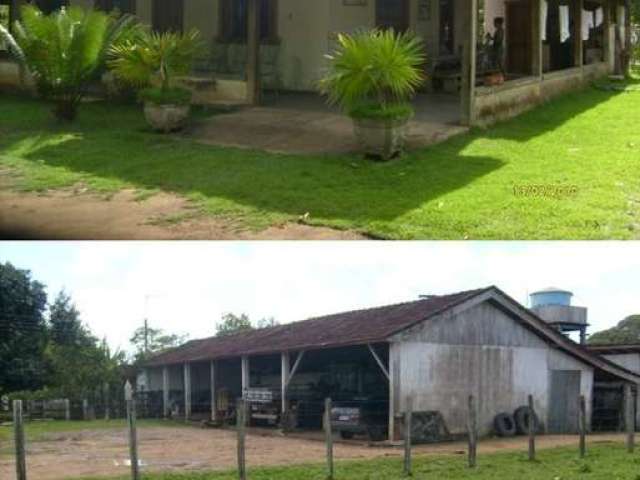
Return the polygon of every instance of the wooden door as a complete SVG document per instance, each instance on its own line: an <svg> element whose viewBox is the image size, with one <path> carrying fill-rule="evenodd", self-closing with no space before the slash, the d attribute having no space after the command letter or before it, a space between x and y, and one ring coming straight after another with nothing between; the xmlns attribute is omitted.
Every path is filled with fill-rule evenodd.
<svg viewBox="0 0 640 480"><path fill-rule="evenodd" d="M152 24L154 29L159 32L166 32L170 31L179 33L183 31L183 20L184 0L153 0Z"/></svg>
<svg viewBox="0 0 640 480"><path fill-rule="evenodd" d="M409 0L376 0L376 25L378 28L385 29L392 28L397 32L403 32L409 30Z"/></svg>
<svg viewBox="0 0 640 480"><path fill-rule="evenodd" d="M531 28L532 22L532 11L530 2L525 0L515 0L506 3L506 17L505 21L506 27L506 69L507 73L521 75L527 75L531 74L532 60L532 32Z"/></svg>
<svg viewBox="0 0 640 480"><path fill-rule="evenodd" d="M548 429L549 433L577 433L578 429L579 400L581 379L581 372L570 370L552 370L551 375L549 405L549 412Z"/></svg>

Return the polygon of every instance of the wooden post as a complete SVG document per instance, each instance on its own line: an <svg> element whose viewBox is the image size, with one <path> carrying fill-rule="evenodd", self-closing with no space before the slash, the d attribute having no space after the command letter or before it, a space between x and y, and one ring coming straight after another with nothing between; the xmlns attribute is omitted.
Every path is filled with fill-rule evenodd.
<svg viewBox="0 0 640 480"><path fill-rule="evenodd" d="M189 420L191 416L191 369L189 363L184 363L184 401L185 405L184 409L185 421Z"/></svg>
<svg viewBox="0 0 640 480"><path fill-rule="evenodd" d="M216 363L213 359L210 363L210 382L211 404L211 411L210 413L211 417L211 421L215 422L217 419L217 402L216 381L216 377L217 371L216 367Z"/></svg>
<svg viewBox="0 0 640 480"><path fill-rule="evenodd" d="M13 407L14 436L16 457L16 476L17 480L26 480L27 478L26 462L25 443L22 407L22 400L13 400Z"/></svg>
<svg viewBox="0 0 640 480"><path fill-rule="evenodd" d="M70 421L71 419L71 414L70 401L69 399L65 399L64 401L65 409L65 419L66 421Z"/></svg>
<svg viewBox="0 0 640 480"><path fill-rule="evenodd" d="M541 82L543 75L543 54L542 33L542 29L546 27L542 25L542 5L545 0L531 0L532 18L533 18L531 31L532 37L532 68L531 75L537 77Z"/></svg>
<svg viewBox="0 0 640 480"><path fill-rule="evenodd" d="M249 357L244 355L241 359L241 378L242 398L246 398L247 391L250 387L250 370Z"/></svg>
<svg viewBox="0 0 640 480"><path fill-rule="evenodd" d="M536 423L535 418L536 416L534 407L533 396L529 394L528 399L529 414L528 431L528 455L530 461L534 461L536 453L535 448L535 431Z"/></svg>
<svg viewBox="0 0 640 480"><path fill-rule="evenodd" d="M333 480L334 476L333 451L333 440L331 422L331 413L332 403L330 398L326 398L325 401L324 417L323 422L324 423L326 447L327 467L327 480Z"/></svg>
<svg viewBox="0 0 640 480"><path fill-rule="evenodd" d="M477 464L476 458L477 456L477 414L473 395L468 396L468 464L469 468L475 468Z"/></svg>
<svg viewBox="0 0 640 480"><path fill-rule="evenodd" d="M604 61L607 63L608 69L607 68L608 73L612 73L612 69L611 69L614 52L611 50L615 43L612 46L611 39L611 27L612 23L611 12L611 0L605 0L603 3L603 8L604 12L603 17L603 31L604 29L603 41Z"/></svg>
<svg viewBox="0 0 640 480"><path fill-rule="evenodd" d="M463 0L464 7L461 11L461 17L463 25L462 29L463 35L462 62L461 95L461 123L464 125L473 125L475 121L475 94L477 33L478 0Z"/></svg>
<svg viewBox="0 0 640 480"><path fill-rule="evenodd" d="M290 374L290 356L288 352L282 352L281 355L281 418L284 418L286 413L288 409L287 394L287 390Z"/></svg>
<svg viewBox="0 0 640 480"><path fill-rule="evenodd" d="M89 420L88 407L88 401L87 399L83 399L82 402L83 420L85 421Z"/></svg>
<svg viewBox="0 0 640 480"><path fill-rule="evenodd" d="M103 386L103 390L104 410L104 417L105 421L109 421L110 419L110 389L109 384L105 382Z"/></svg>
<svg viewBox="0 0 640 480"><path fill-rule="evenodd" d="M580 458L584 458L586 455L586 403L585 396L581 395L579 398L579 432L580 436L579 445Z"/></svg>
<svg viewBox="0 0 640 480"><path fill-rule="evenodd" d="M633 397L631 388L631 384L625 384L624 391L625 416L626 440L627 449L629 453L633 453L635 446L635 422L633 408Z"/></svg>
<svg viewBox="0 0 640 480"><path fill-rule="evenodd" d="M170 413L169 398L170 381L169 374L169 370L167 366L164 366L162 371L163 375L163 417L168 418Z"/></svg>
<svg viewBox="0 0 640 480"><path fill-rule="evenodd" d="M260 0L248 0L247 22L248 20L247 33L247 100L250 105L258 105L261 100L260 57Z"/></svg>
<svg viewBox="0 0 640 480"><path fill-rule="evenodd" d="M582 30L583 0L576 0L573 4L574 12L574 17L573 34L575 42L574 45L574 66L581 68L583 68L584 60L583 49Z"/></svg>
<svg viewBox="0 0 640 480"><path fill-rule="evenodd" d="M244 399L240 398L237 401L236 410L237 444L238 475L240 480L246 480L245 448L246 403Z"/></svg>
<svg viewBox="0 0 640 480"><path fill-rule="evenodd" d="M412 475L411 442L412 415L413 403L413 399L410 395L406 399L406 407L404 419L404 471L405 475L410 476Z"/></svg>
<svg viewBox="0 0 640 480"><path fill-rule="evenodd" d="M129 433L129 444L131 468L131 472L132 480L139 480L139 467L137 445L136 416L136 411L135 400L131 397L126 399L127 416Z"/></svg>

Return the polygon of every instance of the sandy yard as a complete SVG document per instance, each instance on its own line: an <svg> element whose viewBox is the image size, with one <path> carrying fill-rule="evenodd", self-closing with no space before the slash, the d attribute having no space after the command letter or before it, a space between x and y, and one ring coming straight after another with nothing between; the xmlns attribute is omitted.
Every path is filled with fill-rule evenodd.
<svg viewBox="0 0 640 480"><path fill-rule="evenodd" d="M29 443L27 447L27 465L29 478L40 480L52 480L90 476L126 475L129 471L125 461L128 457L127 435L125 429L108 429L51 434L38 441ZM228 430L164 427L143 427L138 429L139 457L144 464L143 471L224 470L234 468L236 460L236 439L235 432ZM252 430L247 437L247 449L246 454L248 467L279 465L294 463L318 463L324 461L325 447L322 441L297 436L285 437L272 431ZM362 442L336 442L334 454L336 459L358 459L385 456L402 456L402 449L395 447L370 447ZM527 439L521 438L486 440L480 444L479 453L520 449L525 452ZM460 455L465 453L465 444L460 442L415 447L415 454L441 454ZM15 480L15 468L9 445L0 445L0 477L4 480ZM577 445L577 438L573 436L543 436L538 439L539 449L565 445ZM590 437L591 442L623 441L623 435L599 435Z"/></svg>

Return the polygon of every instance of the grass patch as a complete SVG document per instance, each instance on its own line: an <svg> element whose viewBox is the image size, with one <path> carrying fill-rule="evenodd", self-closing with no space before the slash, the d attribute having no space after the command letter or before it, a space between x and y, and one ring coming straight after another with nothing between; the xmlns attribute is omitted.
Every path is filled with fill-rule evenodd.
<svg viewBox="0 0 640 480"><path fill-rule="evenodd" d="M39 421L25 422L25 434L27 441L40 441L46 439L48 435L69 433L88 430L122 429L127 428L127 422L123 419L116 419L112 420L78 421L43 420ZM189 428L188 424L162 420L142 419L137 422L138 426L142 428L146 427L163 426L161 427L173 426L181 428ZM0 442L12 441L13 437L13 425L4 425L0 427Z"/></svg>
<svg viewBox="0 0 640 480"><path fill-rule="evenodd" d="M203 145L182 137L170 137L150 132L138 107L97 103L82 105L76 125L59 125L53 122L47 106L39 102L11 96L0 96L0 170L10 169L16 189L36 191L82 184L94 191L109 193L128 187L144 192L166 191L188 197L206 214L228 219L243 228L258 230L305 216L306 223L359 231L377 237L397 239L627 239L640 237L640 102L640 91L621 92L591 88L571 94L486 131L479 129L387 163L371 162L355 156L296 156Z"/></svg>
<svg viewBox="0 0 640 480"><path fill-rule="evenodd" d="M577 449L559 448L540 451L536 462L528 462L525 453L502 453L479 456L478 468L472 470L467 468L465 456L414 456L413 467L413 478L419 479L456 480L472 479L477 480L509 479L528 480L571 480L575 479L604 480L640 480L640 454L629 455L621 445L607 446L593 446L589 449L588 458L582 460L578 459ZM402 474L402 460L398 458L382 458L373 460L336 462L335 480L398 480L408 478ZM300 466L261 468L248 469L248 477L252 480L326 480L326 471L323 465L304 465ZM143 474L144 480L234 480L238 475L233 471L227 472L206 472L171 474ZM117 477L125 480L127 476ZM86 478L82 480L96 480Z"/></svg>

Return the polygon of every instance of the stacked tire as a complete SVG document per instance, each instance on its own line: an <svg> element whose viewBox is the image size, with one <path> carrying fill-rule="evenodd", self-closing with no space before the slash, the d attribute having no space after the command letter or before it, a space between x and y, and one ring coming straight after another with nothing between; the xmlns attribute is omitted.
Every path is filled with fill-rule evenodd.
<svg viewBox="0 0 640 480"><path fill-rule="evenodd" d="M529 433L529 426L532 421L534 432L538 432L540 425L537 415L527 406L520 406L511 414L506 412L500 413L494 418L494 429L496 434L501 437L511 437L517 435L525 435Z"/></svg>

